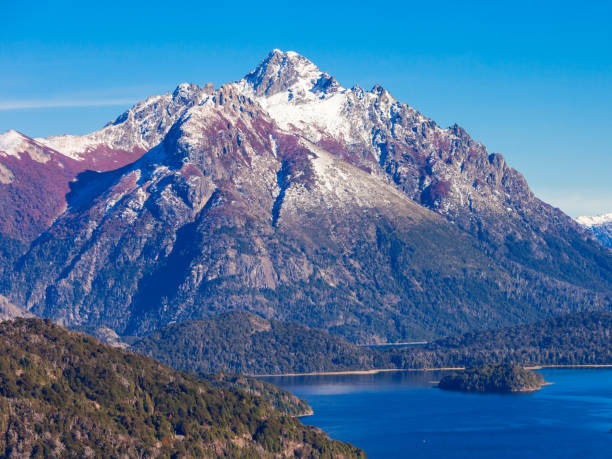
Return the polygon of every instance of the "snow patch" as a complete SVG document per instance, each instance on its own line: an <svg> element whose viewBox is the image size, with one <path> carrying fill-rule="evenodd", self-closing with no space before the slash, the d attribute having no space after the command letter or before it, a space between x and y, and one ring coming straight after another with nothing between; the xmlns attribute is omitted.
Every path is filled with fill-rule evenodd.
<svg viewBox="0 0 612 459"><path fill-rule="evenodd" d="M113 150L122 150L128 152L132 152L138 148L146 151L152 148L160 142L174 123L191 106L196 102L207 89L185 83L181 83L173 93L152 96L136 105L100 130L82 136L70 135L65 135L36 139L40 143L60 152L76 160L84 160L89 153L101 147Z"/></svg>
<svg viewBox="0 0 612 459"><path fill-rule="evenodd" d="M394 187L382 184L373 176L339 159L327 151L306 140L302 140L303 145L316 155L311 161L317 180L318 185L326 190L323 195L329 197L334 196L337 205L338 204L369 208L381 206L385 207L392 206L393 202L405 201L405 195ZM330 208L333 207L332 202L328 201L323 204Z"/></svg>
<svg viewBox="0 0 612 459"><path fill-rule="evenodd" d="M32 160L42 163L45 163L51 159L50 155L45 150L44 146L24 135L14 130L10 130L0 134L0 152L4 153L4 156L11 156L20 157L20 154L27 153Z"/></svg>
<svg viewBox="0 0 612 459"><path fill-rule="evenodd" d="M15 178L12 172L7 168L1 164L0 165L0 184L9 184L13 182Z"/></svg>
<svg viewBox="0 0 612 459"><path fill-rule="evenodd" d="M373 143L372 130L376 122L381 122L385 125L393 125L395 117L407 114L414 119L414 123L428 123L428 119L412 108L395 100L389 92L377 85L369 93L356 86L351 89L344 89L338 82L307 59L291 50L285 53L274 49L258 68L236 83L238 90L259 103L262 108L275 120L281 129L288 131L297 130L312 142L318 142L323 138L332 138L345 143L368 145ZM270 86L269 78L283 83L283 91L261 93L261 85ZM434 130L443 131L435 125Z"/></svg>
<svg viewBox="0 0 612 459"><path fill-rule="evenodd" d="M14 130L8 130L0 135L0 151L12 156L18 156L19 152L23 152L27 151L23 148L23 145L27 140L25 136Z"/></svg>
<svg viewBox="0 0 612 459"><path fill-rule="evenodd" d="M591 228L591 227L603 225L612 222L612 212L596 216L581 216L575 219L579 224L587 228Z"/></svg>

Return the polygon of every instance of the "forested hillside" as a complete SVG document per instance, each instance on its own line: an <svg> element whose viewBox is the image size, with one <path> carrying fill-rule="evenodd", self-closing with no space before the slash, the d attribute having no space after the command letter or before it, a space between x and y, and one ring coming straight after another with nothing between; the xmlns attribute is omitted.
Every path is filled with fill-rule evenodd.
<svg viewBox="0 0 612 459"><path fill-rule="evenodd" d="M262 398L237 390L214 388L202 380L173 370L152 359L105 345L93 338L38 319L17 319L0 324L0 456L11 457L274 457L280 454L313 457L363 457L361 451L347 444L331 440L320 430L302 425L299 421L278 411Z"/></svg>
<svg viewBox="0 0 612 459"><path fill-rule="evenodd" d="M565 365L612 364L612 312L586 312L556 317L532 324L464 334L439 340L422 347L399 350L387 350L384 362L403 367L470 366L491 363L513 362L522 365Z"/></svg>
<svg viewBox="0 0 612 459"><path fill-rule="evenodd" d="M205 320L167 326L134 343L132 349L154 357L176 368L191 372L221 372L259 374L272 374L386 368L414 368L460 366L470 366L491 363L514 362L522 365L612 364L612 312L594 312L565 315L527 325L457 335L422 345L397 347L380 347L372 348L355 345L341 338L320 330L313 330L297 324L266 320L253 314L242 311L234 311Z"/></svg>
<svg viewBox="0 0 612 459"><path fill-rule="evenodd" d="M135 342L132 346L132 350L148 355L176 368L193 373L211 373L215 372L261 374L326 371L372 367L374 354L367 349L353 344L343 339L320 330L312 329L296 324L264 319L247 311L231 311L209 319L169 325Z"/></svg>

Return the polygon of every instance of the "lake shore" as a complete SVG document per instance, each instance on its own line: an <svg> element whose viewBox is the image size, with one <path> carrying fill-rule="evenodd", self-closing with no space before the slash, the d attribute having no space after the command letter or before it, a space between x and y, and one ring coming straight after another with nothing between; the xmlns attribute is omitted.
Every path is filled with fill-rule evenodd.
<svg viewBox="0 0 612 459"><path fill-rule="evenodd" d="M288 377L311 376L355 375L371 375L388 372L408 372L431 371L460 371L465 370L465 367L440 367L436 368L423 368L403 369L399 368L381 369L354 370L336 371L325 371L317 372L295 373L273 374L250 374L246 376L254 377ZM574 368L612 368L612 364L589 364L585 365L544 365L528 366L523 368L530 370L535 370L547 368L565 368L569 369Z"/></svg>
<svg viewBox="0 0 612 459"><path fill-rule="evenodd" d="M273 374L267 374L247 375L254 377L281 377L304 376L315 376L338 375L370 375L388 372L412 372L425 371L462 370L466 369L463 367L446 367L442 368L430 368L408 369L399 369L395 368L387 369L351 370L339 371L328 371L330 372L323 371L319 372L297 373Z"/></svg>
<svg viewBox="0 0 612 459"><path fill-rule="evenodd" d="M612 364L585 364L583 365L540 365L524 367L525 369L534 370L546 368L569 368L567 369L576 368L612 368Z"/></svg>

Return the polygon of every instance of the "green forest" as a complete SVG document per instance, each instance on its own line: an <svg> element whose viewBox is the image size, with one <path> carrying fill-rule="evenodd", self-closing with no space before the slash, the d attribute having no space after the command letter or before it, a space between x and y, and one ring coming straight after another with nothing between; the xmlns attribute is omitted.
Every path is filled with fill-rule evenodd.
<svg viewBox="0 0 612 459"><path fill-rule="evenodd" d="M279 411L263 398L238 389L214 387L201 379L178 372L150 358L103 344L94 338L39 319L18 319L0 323L0 457L274 457L279 454L306 457L364 457L362 452L348 444L332 440L317 428L305 426L298 420Z"/></svg>
<svg viewBox="0 0 612 459"><path fill-rule="evenodd" d="M453 336L421 345L397 347L370 347L358 346L338 336L297 324L264 319L254 314L242 311L233 311L208 319L167 326L133 343L132 349L153 357L175 368L193 373L242 373L255 375L385 368L414 368L463 367L499 363L514 363L527 366L536 365L567 365L612 364L612 312L586 312L560 316L529 324L492 330L479 331Z"/></svg>
<svg viewBox="0 0 612 459"><path fill-rule="evenodd" d="M438 387L445 390L450 390L468 392L493 393L505 393L528 392L539 390L545 382L542 376L538 373L525 369L521 366L510 364L499 364L497 365L485 365L466 369L465 371L457 372L444 376L439 382Z"/></svg>

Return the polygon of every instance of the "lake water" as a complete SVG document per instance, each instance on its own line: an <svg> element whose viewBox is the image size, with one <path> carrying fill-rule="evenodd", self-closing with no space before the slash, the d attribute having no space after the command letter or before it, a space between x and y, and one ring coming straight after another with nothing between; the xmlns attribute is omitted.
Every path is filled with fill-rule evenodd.
<svg viewBox="0 0 612 459"><path fill-rule="evenodd" d="M434 388L432 382L440 379L444 372L399 372L364 375L281 377L265 378L307 400L316 414L301 419L303 423L318 426L336 439L347 441L363 449L372 458L612 458L612 369L546 369L541 372L546 380L554 383L535 393L514 395L469 394L444 391Z"/></svg>

